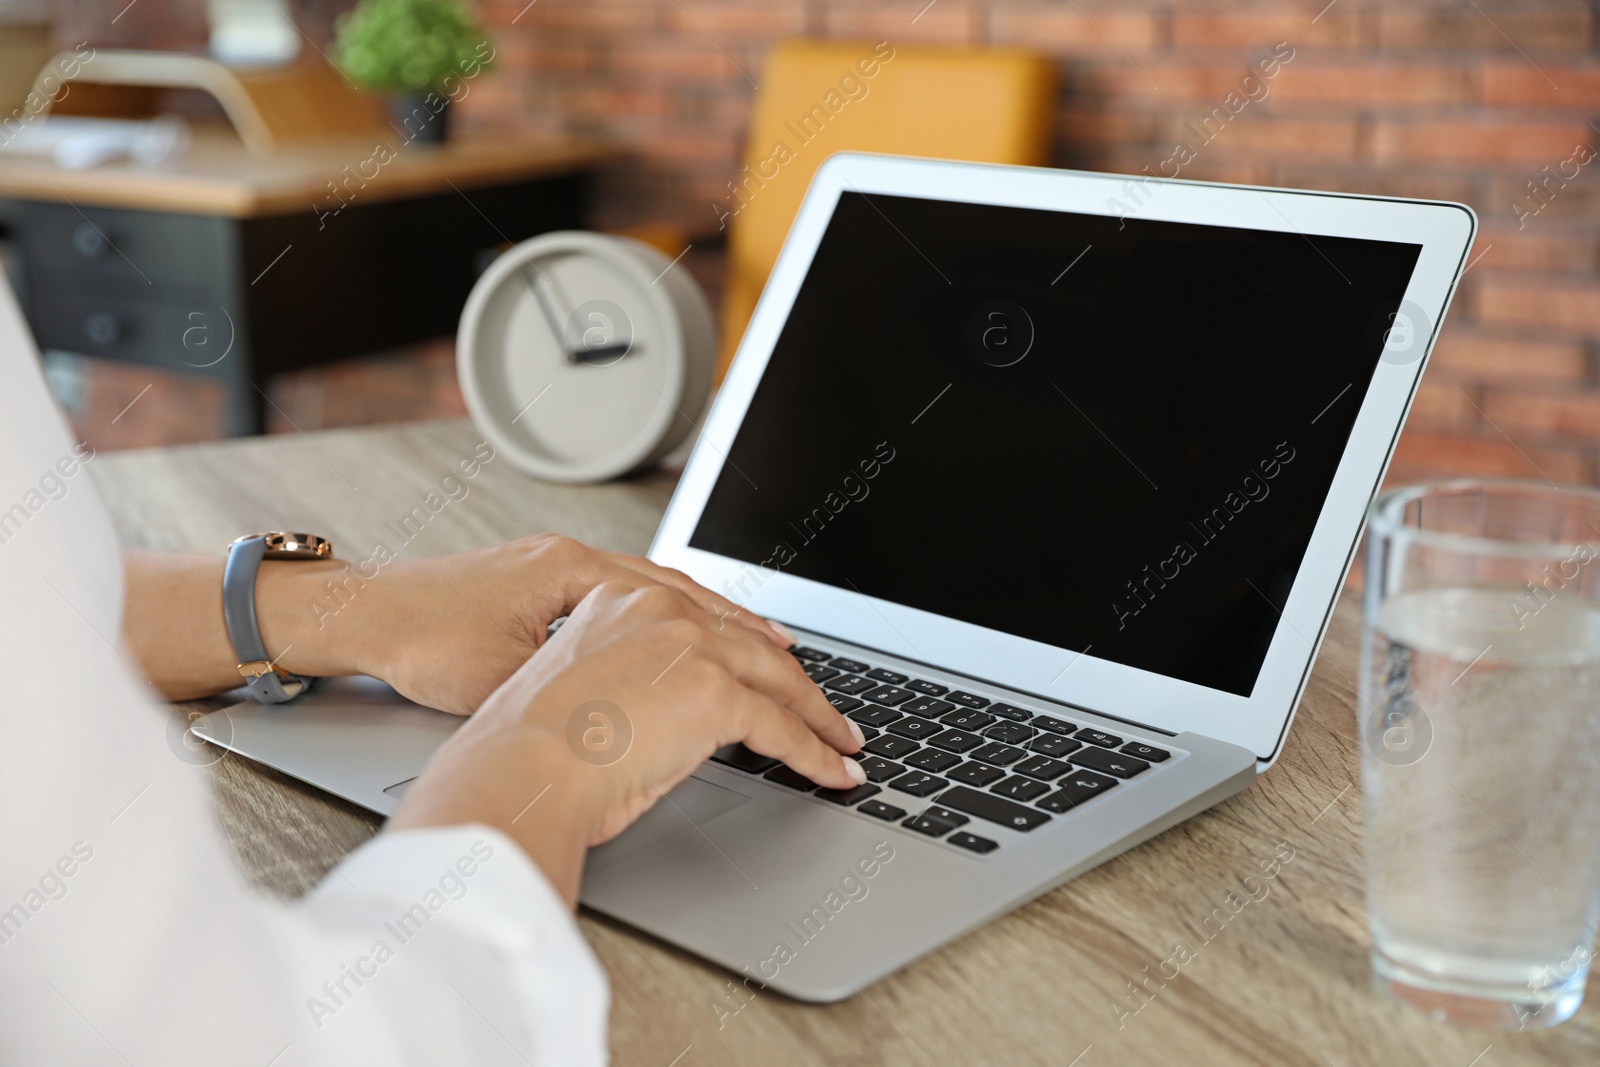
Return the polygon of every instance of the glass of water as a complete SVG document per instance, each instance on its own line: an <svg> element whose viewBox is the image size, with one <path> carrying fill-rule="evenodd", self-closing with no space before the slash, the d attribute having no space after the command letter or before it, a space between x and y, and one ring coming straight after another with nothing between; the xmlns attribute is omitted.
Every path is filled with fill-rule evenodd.
<svg viewBox="0 0 1600 1067"><path fill-rule="evenodd" d="M1475 1026L1521 1028L1550 1027L1570 1017L1582 1001L1600 914L1600 493L1510 481L1452 481L1396 489L1376 499L1369 516L1360 695L1369 919L1376 977L1391 994L1436 1016Z"/></svg>

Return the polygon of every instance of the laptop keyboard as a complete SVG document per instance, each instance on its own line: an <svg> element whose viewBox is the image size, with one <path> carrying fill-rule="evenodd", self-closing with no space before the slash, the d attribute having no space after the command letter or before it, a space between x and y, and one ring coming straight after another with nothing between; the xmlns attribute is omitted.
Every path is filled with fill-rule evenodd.
<svg viewBox="0 0 1600 1067"><path fill-rule="evenodd" d="M996 827L1025 834L1171 759L1172 751L1063 719L810 647L791 650L836 709L858 723L867 740L857 758L869 781L851 789L824 789L777 761L736 744L716 751L713 761L856 812L980 855L995 851L1002 842L982 835Z"/></svg>

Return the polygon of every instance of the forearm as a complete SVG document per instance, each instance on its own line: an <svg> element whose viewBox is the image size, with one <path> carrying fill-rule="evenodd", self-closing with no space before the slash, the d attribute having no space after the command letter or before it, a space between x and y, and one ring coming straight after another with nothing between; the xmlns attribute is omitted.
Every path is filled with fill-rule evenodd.
<svg viewBox="0 0 1600 1067"><path fill-rule="evenodd" d="M597 805L589 795L594 768L576 761L564 738L544 730L515 726L484 729L475 721L435 755L388 824L390 830L438 828L473 823L486 825L507 835L534 861L569 908L575 908L587 846L593 835Z"/></svg>
<svg viewBox="0 0 1600 1067"><path fill-rule="evenodd" d="M483 823L508 834L531 856L569 907L575 906L584 853L595 827L579 784L587 767L573 758L564 738L541 729L486 727L472 731L438 753L391 825L396 829ZM124 558L126 593L122 624L124 648L148 680L168 699L192 699L238 687L242 682L222 618L223 557L130 552ZM357 616L327 621L328 582L342 577L344 562L263 561L256 583L257 614L268 656L292 673L319 676L367 672L380 657L362 644L380 640L398 607L372 589Z"/></svg>
<svg viewBox="0 0 1600 1067"><path fill-rule="evenodd" d="M146 678L169 700L193 699L232 689L244 683L224 625L222 605L223 556L128 552L124 554L125 594L122 624L122 645ZM362 656L354 643L360 636L355 627L323 626L313 605L327 597L325 583L343 570L340 562L265 561L260 568L256 588L258 621L269 658L290 672L312 676L360 673Z"/></svg>

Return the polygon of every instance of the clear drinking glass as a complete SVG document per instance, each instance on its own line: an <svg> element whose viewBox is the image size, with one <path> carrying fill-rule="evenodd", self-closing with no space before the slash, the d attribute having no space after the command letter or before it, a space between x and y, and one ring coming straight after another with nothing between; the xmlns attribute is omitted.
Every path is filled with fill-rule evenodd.
<svg viewBox="0 0 1600 1067"><path fill-rule="evenodd" d="M1360 693L1369 917L1376 977L1391 994L1434 1015L1477 1026L1528 1028L1556 1025L1581 1004L1600 915L1600 493L1510 481L1452 481L1396 489L1375 500L1369 518Z"/></svg>

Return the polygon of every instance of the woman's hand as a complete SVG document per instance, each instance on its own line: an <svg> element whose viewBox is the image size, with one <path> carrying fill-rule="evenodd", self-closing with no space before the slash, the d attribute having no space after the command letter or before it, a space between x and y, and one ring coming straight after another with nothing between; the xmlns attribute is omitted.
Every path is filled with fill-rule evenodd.
<svg viewBox="0 0 1600 1067"><path fill-rule="evenodd" d="M555 636L513 674L431 760L389 825L398 828L482 822L517 838L570 901L575 901L584 848L618 834L722 745L741 742L827 787L847 788L866 781L859 764L840 755L860 750L861 729L838 714L793 657L781 651L761 627L731 625L700 596L636 576L601 582L587 594ZM613 746L596 752L583 743L584 730L609 724ZM590 717L597 712L612 721L604 725Z"/></svg>
<svg viewBox="0 0 1600 1067"><path fill-rule="evenodd" d="M791 634L691 581L686 575L637 557L593 549L571 539L547 533L484 550L443 557L395 560L367 572L351 561L266 561L257 579L257 614L267 652L284 671L310 676L369 674L388 682L413 701L454 713L470 714L544 643L549 624L569 613L593 589L606 581L633 588L660 586L678 591L728 629L746 630L782 648L794 644ZM222 558L130 552L125 555L124 643L148 680L169 699L193 699L242 685L221 618Z"/></svg>
<svg viewBox="0 0 1600 1067"><path fill-rule="evenodd" d="M781 649L794 645L794 636L701 586L682 573L633 556L593 549L565 536L538 535L477 552L389 564L366 582L352 569L333 574L335 594L324 592L322 603L331 613L318 615L301 606L302 625L316 618L318 631L276 641L264 617L263 628L269 650L289 644L315 649L320 635L342 662L342 669L325 673L367 673L382 679L413 701L458 714L470 714L545 642L549 624L569 614L595 587L608 582L623 588L665 587L681 594L721 626L754 635ZM286 669L298 670L287 658Z"/></svg>

